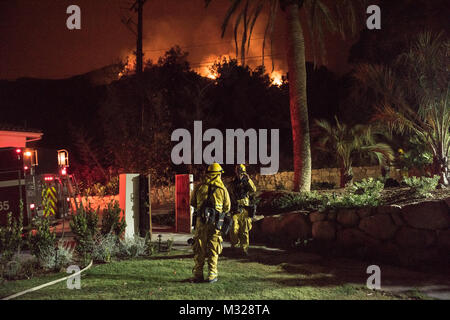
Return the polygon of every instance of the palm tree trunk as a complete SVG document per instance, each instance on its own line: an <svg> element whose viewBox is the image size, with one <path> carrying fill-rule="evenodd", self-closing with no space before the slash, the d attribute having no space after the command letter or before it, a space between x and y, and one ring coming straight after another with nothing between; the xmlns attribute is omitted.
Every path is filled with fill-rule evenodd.
<svg viewBox="0 0 450 320"><path fill-rule="evenodd" d="M287 25L287 54L291 119L293 146L294 176L294 191L310 191L311 181L311 157L309 127L307 101L307 92L305 54L305 45L303 32L299 17L299 7L297 1L293 1L285 6L285 10Z"/></svg>

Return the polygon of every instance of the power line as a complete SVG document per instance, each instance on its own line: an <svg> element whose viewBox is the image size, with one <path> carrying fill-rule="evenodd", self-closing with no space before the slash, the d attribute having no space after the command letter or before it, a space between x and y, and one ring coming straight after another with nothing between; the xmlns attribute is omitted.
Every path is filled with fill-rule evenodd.
<svg viewBox="0 0 450 320"><path fill-rule="evenodd" d="M230 42L232 40L223 40L220 42L215 42L209 43L199 44L184 46L180 46L181 49L192 48L202 47L209 46L219 45L223 45ZM144 52L157 52L170 50L172 48L163 48L165 49L160 49L144 50ZM256 39L251 39L251 41L264 40L264 38L254 38ZM238 44L240 41L241 40L238 40Z"/></svg>

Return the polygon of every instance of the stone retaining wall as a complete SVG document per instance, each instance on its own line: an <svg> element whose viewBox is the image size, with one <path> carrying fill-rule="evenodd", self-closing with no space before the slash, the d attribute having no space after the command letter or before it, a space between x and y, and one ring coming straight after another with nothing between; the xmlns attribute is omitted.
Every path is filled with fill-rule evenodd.
<svg viewBox="0 0 450 320"><path fill-rule="evenodd" d="M300 211L265 217L255 222L251 234L253 240L265 243L288 245L304 240L338 248L347 253L362 252L369 257L379 257L404 264L427 261L450 262L450 197L446 200L429 201L403 206L384 206L376 208L348 209L331 210L324 212L314 212L310 213Z"/></svg>
<svg viewBox="0 0 450 320"><path fill-rule="evenodd" d="M293 190L293 186L294 172L290 171L288 172L281 172L274 175L255 175L253 178L258 189L273 190L278 189ZM324 168L322 169L313 169L311 175L312 183L318 183L325 182L334 184L338 188L340 184L340 175L339 168ZM354 181L359 181L365 178L373 177L374 178L381 176L381 168L378 166L373 166L371 167L354 167L353 169ZM400 170L391 167L390 177L394 179L401 180L402 178Z"/></svg>

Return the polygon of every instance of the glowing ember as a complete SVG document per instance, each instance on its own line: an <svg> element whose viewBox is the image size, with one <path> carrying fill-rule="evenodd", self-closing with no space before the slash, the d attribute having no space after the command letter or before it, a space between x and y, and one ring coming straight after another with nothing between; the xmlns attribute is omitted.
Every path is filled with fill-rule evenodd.
<svg viewBox="0 0 450 320"><path fill-rule="evenodd" d="M281 72L275 71L271 74L272 83L273 85L280 86L283 84L283 80Z"/></svg>
<svg viewBox="0 0 450 320"><path fill-rule="evenodd" d="M126 56L126 63L123 69L118 73L118 77L119 79L124 76L129 74L135 71L135 67L136 61L132 54Z"/></svg>

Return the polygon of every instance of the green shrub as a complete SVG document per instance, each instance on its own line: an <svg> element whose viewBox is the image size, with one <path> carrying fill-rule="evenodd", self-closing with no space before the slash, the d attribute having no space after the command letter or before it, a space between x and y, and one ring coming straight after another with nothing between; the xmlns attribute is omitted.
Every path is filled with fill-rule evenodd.
<svg viewBox="0 0 450 320"><path fill-rule="evenodd" d="M112 232L118 237L122 236L126 228L126 224L124 216L120 217L121 212L123 211L119 206L119 201L111 201L108 205L106 209L103 210L102 226L101 231L102 235L106 235Z"/></svg>
<svg viewBox="0 0 450 320"><path fill-rule="evenodd" d="M145 255L147 247L145 238L136 235L133 237L128 237L122 240L120 240L119 245L119 256L125 258L132 258L140 256Z"/></svg>
<svg viewBox="0 0 450 320"><path fill-rule="evenodd" d="M56 236L55 232L52 232L50 228L50 222L49 218L36 216L32 221L32 225L34 230L29 233L29 237L28 239L30 247L31 253L39 260L41 259L41 255L45 254L49 250L53 251L55 247L55 242Z"/></svg>
<svg viewBox="0 0 450 320"><path fill-rule="evenodd" d="M23 242L22 236L23 226L23 219L21 214L18 220L14 219L10 211L7 216L7 222L5 227L0 227L0 251L2 260L9 261L13 256L17 252L21 249Z"/></svg>
<svg viewBox="0 0 450 320"><path fill-rule="evenodd" d="M380 180L372 178L367 178L369 179L363 179L363 180L359 182L355 182L349 187L349 191L355 194L370 194L374 196L379 197L384 188L384 183Z"/></svg>
<svg viewBox="0 0 450 320"><path fill-rule="evenodd" d="M34 275L36 271L39 267L37 259L33 258L34 259L29 259L21 261L19 259L15 259L11 261L0 263L0 279L11 280L30 279ZM2 280L0 284L1 285Z"/></svg>
<svg viewBox="0 0 450 320"><path fill-rule="evenodd" d="M60 243L56 248L48 248L42 251L39 257L39 265L43 268L49 270L59 270L70 265L73 259L73 249L67 247L64 243Z"/></svg>
<svg viewBox="0 0 450 320"><path fill-rule="evenodd" d="M323 210L329 208L349 208L372 207L379 206L381 202L380 194L367 192L360 194L352 193L348 193L332 197L328 197L324 198L324 202L321 208L318 208Z"/></svg>
<svg viewBox="0 0 450 320"><path fill-rule="evenodd" d="M99 232L97 224L98 224L98 211L91 208L90 204L86 208L78 210L77 214L73 215L72 220L70 224L71 229L75 236L76 246L76 251L83 260L85 264L89 262L94 248L95 243L94 239L95 239Z"/></svg>
<svg viewBox="0 0 450 320"><path fill-rule="evenodd" d="M273 200L273 206L277 207L284 210L307 210L314 209L320 206L323 201L323 196L314 191L309 192L297 193L288 193L281 196Z"/></svg>
<svg viewBox="0 0 450 320"><path fill-rule="evenodd" d="M305 210L310 211L319 210L321 211L330 208L347 208L375 206L380 205L381 199L381 192L385 185L380 181L369 179L358 183L351 187L343 194L339 195L333 192L319 193L315 191L300 193L288 193L274 199L272 203L272 207L277 208L282 211L301 210Z"/></svg>
<svg viewBox="0 0 450 320"><path fill-rule="evenodd" d="M105 235L100 235L97 237L92 255L93 261L104 262L111 262L111 258L115 256L119 253L119 239L114 233L109 233Z"/></svg>
<svg viewBox="0 0 450 320"><path fill-rule="evenodd" d="M437 186L439 182L439 177L440 176L436 175L432 177L414 177L416 176L404 178L403 183L410 187L411 191L413 192L415 196L424 197L430 197L431 195L431 191L436 189Z"/></svg>

